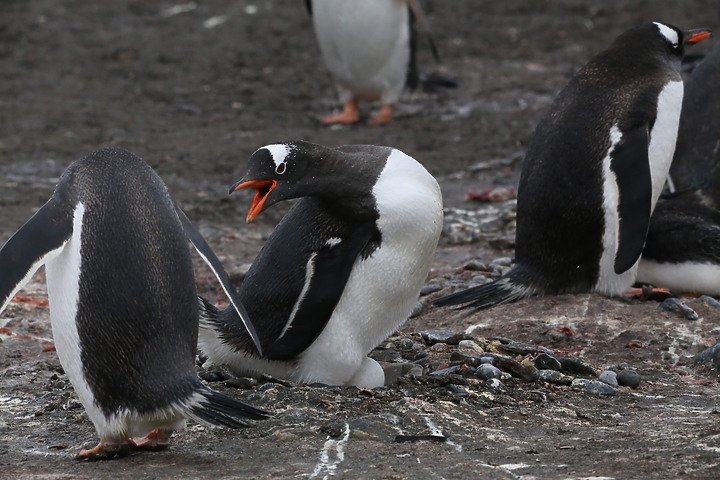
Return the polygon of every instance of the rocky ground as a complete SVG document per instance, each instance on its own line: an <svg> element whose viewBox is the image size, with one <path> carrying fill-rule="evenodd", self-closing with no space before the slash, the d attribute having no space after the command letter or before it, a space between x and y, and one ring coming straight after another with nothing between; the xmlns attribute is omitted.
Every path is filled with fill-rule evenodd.
<svg viewBox="0 0 720 480"><path fill-rule="evenodd" d="M446 227L417 315L372 353L396 379L390 386L372 390L233 378L223 371L199 373L215 387L273 412L273 418L238 432L190 424L164 453L139 453L111 462L74 462L74 453L96 441L95 432L63 372L53 349L42 271L0 317L0 478L447 478L549 479L714 478L720 477L720 387L712 360L697 366L692 357L716 343L720 332L720 308L711 298L684 299L685 311L659 299L609 299L590 294L531 299L481 312L431 308L430 300L455 288L496 277L509 267L513 253L514 195L526 143L542 113L575 70L625 29L644 21L661 20L686 28L718 25L718 5L713 0L609 2L583 0L490 2L467 0L424 1L443 60L434 64L425 48L420 57L425 67L455 76L461 86L452 92L410 92L399 107L395 123L386 127L320 127L315 119L337 107L331 81L321 63L303 2L231 0L174 3L170 1L6 0L0 4L0 241L6 240L50 195L57 177L71 161L106 144L122 145L146 159L156 169L238 282L285 208L275 207L249 226L242 222L250 199L242 195L226 196L227 187L241 177L249 153L267 143L299 138L329 145L356 143L392 145L419 159L440 181L446 204ZM221 302L209 271L197 261L199 291ZM469 201L467 193L491 188L494 202ZM613 376L624 384L640 379L637 386L609 386Z"/></svg>

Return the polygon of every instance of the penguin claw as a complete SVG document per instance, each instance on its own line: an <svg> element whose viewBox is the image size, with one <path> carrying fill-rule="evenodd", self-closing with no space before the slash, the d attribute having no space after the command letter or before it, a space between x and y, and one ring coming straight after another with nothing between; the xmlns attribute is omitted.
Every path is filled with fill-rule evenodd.
<svg viewBox="0 0 720 480"><path fill-rule="evenodd" d="M104 460L108 460L116 457L123 457L129 455L134 447L134 443L127 441L123 443L112 443L101 440L96 447L88 450L83 449L75 457L76 460L87 460L91 461Z"/></svg>

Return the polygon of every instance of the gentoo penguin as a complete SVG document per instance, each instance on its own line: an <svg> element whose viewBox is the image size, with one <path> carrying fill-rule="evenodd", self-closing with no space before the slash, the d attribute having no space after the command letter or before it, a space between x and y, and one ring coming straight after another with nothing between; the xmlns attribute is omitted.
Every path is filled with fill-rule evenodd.
<svg viewBox="0 0 720 480"><path fill-rule="evenodd" d="M688 199L677 198L660 199L653 214L637 275L637 282L669 289L676 293L705 294L715 296L720 295L720 211Z"/></svg>
<svg viewBox="0 0 720 480"><path fill-rule="evenodd" d="M442 199L438 183L416 160L394 148L375 146L345 146L334 148L299 141L262 147L251 156L247 173L230 191L253 187L256 192L246 220L251 221L264 209L280 201L298 198L268 239L252 265L238 292L254 323L263 348L263 354L258 354L233 310L220 311L209 304L201 315L199 347L213 365L227 364L240 374L265 374L298 382L343 385L373 388L384 384L384 373L378 362L365 356L409 317L430 268L442 226Z"/></svg>
<svg viewBox="0 0 720 480"><path fill-rule="evenodd" d="M685 192L692 191L700 202L715 208L720 208L720 88L720 42L716 42L703 59L694 69L686 81L676 149L670 172L674 192Z"/></svg>
<svg viewBox="0 0 720 480"><path fill-rule="evenodd" d="M133 448L157 449L168 445L172 431L183 426L187 417L205 423L234 428L247 425L244 419L262 419L266 412L209 389L197 378L194 368L199 314L192 264L184 229L196 240L199 235L172 201L163 182L143 160L121 148L103 148L72 164L62 175L50 200L7 241L0 251L0 312L40 266L45 264L53 337L59 359L101 440L95 448L81 451L77 458L103 459L126 454ZM215 258L211 251L204 250L202 256Z"/></svg>
<svg viewBox="0 0 720 480"><path fill-rule="evenodd" d="M416 36L414 27L416 18L425 25L424 16L417 0L306 0L308 7L312 14L314 28L323 61L335 79L340 100L343 104L343 110L340 114L324 116L319 120L324 124L342 123L349 124L358 122L360 117L358 106L359 100L380 100L381 106L379 112L367 122L371 125L385 124L392 120L394 104L398 101L406 85L411 88L417 87L418 75L415 59ZM433 53L438 55L432 43Z"/></svg>
<svg viewBox="0 0 720 480"><path fill-rule="evenodd" d="M683 93L680 65L685 46L709 37L709 30L682 31L673 26L655 22L641 25L620 35L609 48L595 57L576 74L559 94L538 126L530 142L521 174L517 203L516 264L499 280L437 299L436 305L464 305L468 307L486 307L535 295L596 291L602 295L615 296L624 293L634 282L651 214L665 182L674 150Z"/></svg>

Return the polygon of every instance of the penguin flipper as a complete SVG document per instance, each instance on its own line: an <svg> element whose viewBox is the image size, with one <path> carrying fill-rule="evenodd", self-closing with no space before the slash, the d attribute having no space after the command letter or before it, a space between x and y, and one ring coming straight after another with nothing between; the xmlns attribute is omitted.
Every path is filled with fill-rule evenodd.
<svg viewBox="0 0 720 480"><path fill-rule="evenodd" d="M536 295L539 293L538 289L525 285L516 278L522 276L522 269L517 266L512 269L504 276L492 282L481 285L457 292L436 299L432 302L436 306L455 306L459 305L458 309L472 308L483 309L502 304L509 303Z"/></svg>
<svg viewBox="0 0 720 480"><path fill-rule="evenodd" d="M0 250L0 312L2 312L13 297L31 278L39 268L60 253L72 234L73 224L70 211L52 198L44 205L17 231L11 237Z"/></svg>
<svg viewBox="0 0 720 480"><path fill-rule="evenodd" d="M192 243L199 254L212 270L241 320L245 328L252 339L254 344L258 351L262 354L262 350L259 337L255 328L233 285L232 284L226 271L217 257L198 230L194 227L182 210L175 204L176 211L182 225L185 235Z"/></svg>
<svg viewBox="0 0 720 480"><path fill-rule="evenodd" d="M619 193L618 208L619 221L618 244L614 265L615 274L620 274L628 270L636 263L642 252L650 223L652 195L652 180L648 154L649 136L647 125L643 125L624 133L621 140L610 153L611 157L610 167L615 175Z"/></svg>
<svg viewBox="0 0 720 480"><path fill-rule="evenodd" d="M377 236L377 232L374 223L362 226L338 243L326 246L317 251L308 263L308 270L305 284L288 322L280 335L266 351L267 358L274 360L288 360L294 358L311 345L320 334L330 319L343 293L349 277L358 258Z"/></svg>

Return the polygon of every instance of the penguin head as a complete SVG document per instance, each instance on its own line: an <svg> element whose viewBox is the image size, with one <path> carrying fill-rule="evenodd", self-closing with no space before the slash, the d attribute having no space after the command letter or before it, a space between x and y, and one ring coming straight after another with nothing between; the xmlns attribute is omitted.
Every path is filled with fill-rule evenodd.
<svg viewBox="0 0 720 480"><path fill-rule="evenodd" d="M704 28L683 31L675 26L654 21L651 25L655 27L666 50L671 55L682 57L685 45L692 45L708 38L712 33L710 29Z"/></svg>
<svg viewBox="0 0 720 480"><path fill-rule="evenodd" d="M252 187L256 192L246 218L247 223L251 221L264 209L280 201L307 195L308 182L306 176L309 163L303 160L309 156L301 153L318 146L304 142L293 142L291 143L273 144L262 147L253 153L249 160L247 174L230 188L230 193L243 188Z"/></svg>

